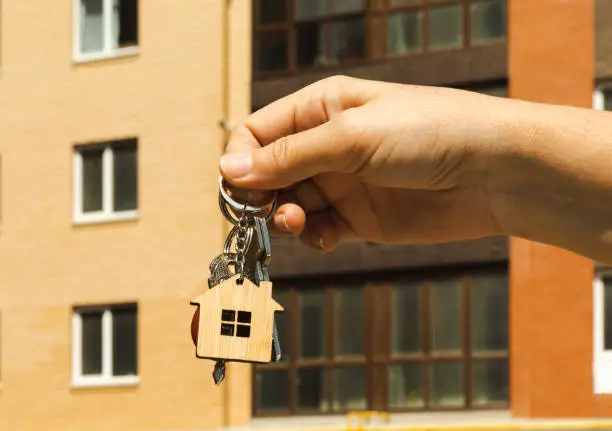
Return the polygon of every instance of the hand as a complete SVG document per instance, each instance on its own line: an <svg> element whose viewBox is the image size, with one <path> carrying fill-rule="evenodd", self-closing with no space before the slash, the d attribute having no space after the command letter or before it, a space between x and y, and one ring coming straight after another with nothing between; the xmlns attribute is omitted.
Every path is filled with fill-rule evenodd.
<svg viewBox="0 0 612 431"><path fill-rule="evenodd" d="M612 262L612 113L568 106L557 106L489 96L453 89L404 85L337 77L318 82L275 102L250 116L234 130L220 166L223 176L232 184L244 189L282 190L282 204L273 220L274 232L300 236L305 243L329 251L343 238L358 238L380 243L429 243L471 239L494 235L511 235L564 248L605 263Z"/></svg>
<svg viewBox="0 0 612 431"><path fill-rule="evenodd" d="M358 238L380 243L427 243L483 237L502 233L492 210L487 188L488 172L495 168L491 163L502 146L497 140L497 124L490 120L492 110L501 109L502 99L458 90L375 82L343 77L334 77L317 82L254 113L234 129L219 168L227 181L240 188L262 190L280 189L280 205L273 221L273 233L299 235L303 242L318 249L331 250L341 239Z"/></svg>

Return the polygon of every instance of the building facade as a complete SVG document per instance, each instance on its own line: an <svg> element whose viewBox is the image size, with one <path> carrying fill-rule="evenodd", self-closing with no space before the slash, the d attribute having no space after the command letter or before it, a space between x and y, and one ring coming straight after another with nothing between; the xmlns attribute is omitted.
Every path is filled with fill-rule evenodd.
<svg viewBox="0 0 612 431"><path fill-rule="evenodd" d="M585 259L549 252L550 247L523 244L512 238L497 238L427 246L383 247L372 244L349 244L326 256L304 250L295 242L278 240L273 266L279 301L288 305L282 326L289 354L284 363L257 367L255 373L254 415L263 417L337 413L355 409L395 411L428 411L506 409L517 417L591 417L611 415L612 283L605 271ZM412 84L451 86L500 96L602 109L612 108L612 57L609 21L612 5L605 1L450 0L286 1L283 7L271 7L271 1L255 1L254 21L252 109L256 109L322 77L337 74ZM569 43L560 34L572 35ZM558 379L563 372L572 378Z"/></svg>
<svg viewBox="0 0 612 431"><path fill-rule="evenodd" d="M337 74L415 84L452 86L497 95L612 109L612 5L609 1L501 0L226 0L202 1L74 0L66 2L3 0L0 15L0 256L0 430L197 430L250 424L253 418L337 415L363 409L400 412L496 409L527 417L606 416L612 415L612 281L605 269L572 255L503 237L426 246L384 247L369 243L347 244L326 255L310 251L293 241L274 240L271 270L276 300L287 310L277 318L284 355L280 363L257 366L230 364L226 381L216 388L211 381L212 362L196 359L189 332L193 308L188 301L202 291L211 258L220 251L227 228L217 206L217 165L229 128L244 115L318 79ZM549 59L529 69L521 56L546 28L550 34L580 34L570 54L587 68L565 71L563 43L536 44ZM566 80L528 79L557 71ZM565 17L544 26L544 16Z"/></svg>
<svg viewBox="0 0 612 431"><path fill-rule="evenodd" d="M208 262L221 250L226 227L218 207L218 163L226 134L220 124L249 113L251 1L191 1L83 0L26 2L7 0L1 4L0 97L1 208L0 283L1 349L0 430L192 430L243 423L250 417L250 394L238 393L241 371L248 382L248 369L232 368L233 380L220 388L212 385L212 362L196 360L189 329L193 308L188 301L202 290L208 276Z"/></svg>

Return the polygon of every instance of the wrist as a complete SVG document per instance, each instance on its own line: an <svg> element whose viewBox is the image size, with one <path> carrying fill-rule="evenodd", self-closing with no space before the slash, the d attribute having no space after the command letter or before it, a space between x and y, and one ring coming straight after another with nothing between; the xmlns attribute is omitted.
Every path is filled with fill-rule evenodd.
<svg viewBox="0 0 612 431"><path fill-rule="evenodd" d="M612 211L608 202L612 201L612 141L612 129L609 118L602 119L601 115L612 115L585 109L563 106L555 106L508 99L498 105L503 108L494 114L499 132L486 177L486 188L492 213L504 234L519 237L568 249L597 259L608 260L612 257L612 241L606 239L606 232L612 231Z"/></svg>

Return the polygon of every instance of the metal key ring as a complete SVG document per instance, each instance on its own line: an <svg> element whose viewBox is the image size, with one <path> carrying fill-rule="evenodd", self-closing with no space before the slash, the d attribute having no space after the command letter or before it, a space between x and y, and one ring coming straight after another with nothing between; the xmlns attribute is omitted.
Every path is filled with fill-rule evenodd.
<svg viewBox="0 0 612 431"><path fill-rule="evenodd" d="M234 226L227 236L224 246L224 254L231 254L231 248L234 238L237 234L238 230L238 226ZM244 247L247 249L249 248L253 238L253 231L252 227L247 229L247 235L245 241L246 246Z"/></svg>
<svg viewBox="0 0 612 431"><path fill-rule="evenodd" d="M239 219L235 214L231 214L230 209L237 211L245 211L251 213L258 213L265 210L270 205L269 203L260 207L257 207L246 204L240 204L229 196L224 186L224 180L222 176L220 176L219 183L219 201L222 213L223 213L227 220L235 224L237 223ZM265 218L266 222L270 221L276 211L278 205L276 192L272 201L272 207L269 213Z"/></svg>

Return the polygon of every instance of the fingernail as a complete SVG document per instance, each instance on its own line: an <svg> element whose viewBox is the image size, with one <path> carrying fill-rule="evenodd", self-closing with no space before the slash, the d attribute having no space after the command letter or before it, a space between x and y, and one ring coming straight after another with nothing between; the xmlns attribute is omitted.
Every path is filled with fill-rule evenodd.
<svg viewBox="0 0 612 431"><path fill-rule="evenodd" d="M220 162L220 167L223 174L225 176L235 179L241 178L247 176L251 172L252 164L252 158L250 154L246 153L230 153L222 156Z"/></svg>
<svg viewBox="0 0 612 431"><path fill-rule="evenodd" d="M321 250L325 250L323 238L321 236L318 240L318 245Z"/></svg>

